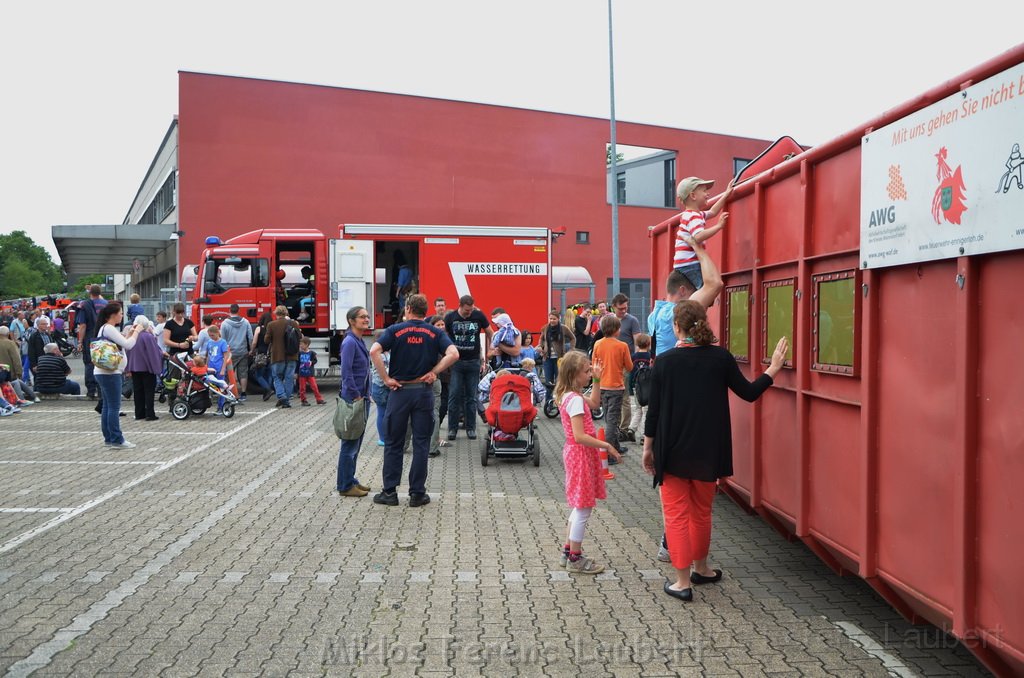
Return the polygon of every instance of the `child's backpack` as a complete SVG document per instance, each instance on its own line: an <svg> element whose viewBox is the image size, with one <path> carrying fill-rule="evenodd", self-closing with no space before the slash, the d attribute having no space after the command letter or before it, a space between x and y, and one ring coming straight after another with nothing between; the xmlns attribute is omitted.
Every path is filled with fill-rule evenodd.
<svg viewBox="0 0 1024 678"><path fill-rule="evenodd" d="M286 325L284 333L284 341L285 355L290 356L297 355L300 350L300 332L290 323Z"/></svg>
<svg viewBox="0 0 1024 678"><path fill-rule="evenodd" d="M528 378L515 374L505 374L495 378L491 385L489 404L485 412L485 416L489 425L509 434L514 434L532 422L536 416L537 411L534 405L531 387Z"/></svg>
<svg viewBox="0 0 1024 678"><path fill-rule="evenodd" d="M649 361L639 361L632 375L634 394L638 404L645 407L648 405L652 386L652 368Z"/></svg>

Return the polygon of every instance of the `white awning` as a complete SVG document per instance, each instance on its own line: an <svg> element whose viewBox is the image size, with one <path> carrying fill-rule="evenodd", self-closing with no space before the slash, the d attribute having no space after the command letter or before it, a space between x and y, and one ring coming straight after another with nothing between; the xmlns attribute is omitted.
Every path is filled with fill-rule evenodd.
<svg viewBox="0 0 1024 678"><path fill-rule="evenodd" d="M564 288L583 288L592 287L594 284L590 275L586 268L581 266L552 266L552 284L555 289Z"/></svg>

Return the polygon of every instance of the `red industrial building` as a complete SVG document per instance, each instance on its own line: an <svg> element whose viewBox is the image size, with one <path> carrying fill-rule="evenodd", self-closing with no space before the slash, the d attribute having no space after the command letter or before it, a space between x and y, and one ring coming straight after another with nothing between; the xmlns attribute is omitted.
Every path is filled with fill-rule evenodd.
<svg viewBox="0 0 1024 678"><path fill-rule="evenodd" d="M54 238L69 273L132 273L132 288L151 300L176 287L173 271L177 262L185 272L199 259L206 236L227 238L258 228L315 228L334 235L340 223L536 226L565 230L553 250L553 266L586 266L601 298L607 293L612 271L610 181L606 163L610 124L606 119L360 90L185 72L179 75L179 110L121 227L54 227ZM767 141L622 122L616 126L619 144L651 148L648 157L623 161L616 184L624 203L619 208L621 288L636 299L650 299L648 228L676 212L671 187L682 176L697 175L723 182L767 145ZM100 259L89 259L82 248L90 233L59 233L58 229L107 228L120 242ZM585 290L569 291L569 301L587 298ZM177 258L172 239L174 233L182 233Z"/></svg>

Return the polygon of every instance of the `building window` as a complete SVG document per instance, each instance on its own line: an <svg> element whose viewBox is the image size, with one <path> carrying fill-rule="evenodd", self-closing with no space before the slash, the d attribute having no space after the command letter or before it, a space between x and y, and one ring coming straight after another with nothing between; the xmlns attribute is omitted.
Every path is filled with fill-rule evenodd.
<svg viewBox="0 0 1024 678"><path fill-rule="evenodd" d="M813 370L852 375L856 373L856 343L855 323L858 309L857 286L857 275L854 270L813 276L814 293L813 300L813 357L811 366Z"/></svg>
<svg viewBox="0 0 1024 678"><path fill-rule="evenodd" d="M724 344L738 362L749 362L750 285L745 285L726 288L725 309L726 319Z"/></svg>
<svg viewBox="0 0 1024 678"><path fill-rule="evenodd" d="M576 244L589 244L590 242L589 231L576 231Z"/></svg>
<svg viewBox="0 0 1024 678"><path fill-rule="evenodd" d="M733 160L733 177L738 176L743 169L753 161L751 159L735 158Z"/></svg>
<svg viewBox="0 0 1024 678"><path fill-rule="evenodd" d="M664 206L671 208L676 205L675 178L675 158L664 161L665 189Z"/></svg>
<svg viewBox="0 0 1024 678"><path fill-rule="evenodd" d="M782 280L765 282L763 285L762 362L768 364L779 340L784 336L790 338L784 366L792 367L793 348L795 344L794 329L795 294L795 280L791 278Z"/></svg>
<svg viewBox="0 0 1024 678"><path fill-rule="evenodd" d="M606 145L606 160L607 200L622 205L673 209L675 207L674 186L676 178L676 152L672 150L618 144L616 148L616 166L613 174L611 164L612 157L610 145Z"/></svg>
<svg viewBox="0 0 1024 678"><path fill-rule="evenodd" d="M138 223L143 224L158 224L162 222L175 207L176 187L176 172L171 172L155 196Z"/></svg>

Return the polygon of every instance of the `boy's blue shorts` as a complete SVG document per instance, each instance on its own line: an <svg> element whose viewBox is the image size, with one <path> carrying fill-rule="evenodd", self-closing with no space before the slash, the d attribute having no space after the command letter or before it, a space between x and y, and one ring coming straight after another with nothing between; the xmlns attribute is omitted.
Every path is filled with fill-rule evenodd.
<svg viewBox="0 0 1024 678"><path fill-rule="evenodd" d="M690 281L696 290L703 288L703 279L701 269L699 262L690 264L687 264L681 267L675 269Z"/></svg>

